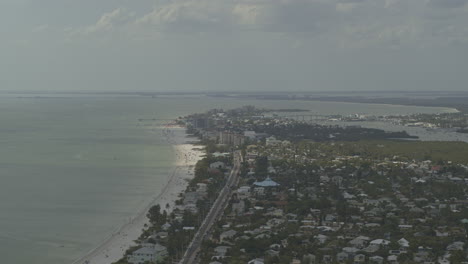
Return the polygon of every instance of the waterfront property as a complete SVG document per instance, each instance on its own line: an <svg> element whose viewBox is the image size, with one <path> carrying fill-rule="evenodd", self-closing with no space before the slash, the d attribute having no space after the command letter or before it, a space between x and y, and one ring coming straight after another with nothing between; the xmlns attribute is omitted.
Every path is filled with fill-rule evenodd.
<svg viewBox="0 0 468 264"><path fill-rule="evenodd" d="M138 249L128 256L127 261L131 264L144 264L150 262L154 263L158 262L162 260L166 257L168 252L167 251L166 247L163 246L159 244L145 244L144 246L139 249Z"/></svg>

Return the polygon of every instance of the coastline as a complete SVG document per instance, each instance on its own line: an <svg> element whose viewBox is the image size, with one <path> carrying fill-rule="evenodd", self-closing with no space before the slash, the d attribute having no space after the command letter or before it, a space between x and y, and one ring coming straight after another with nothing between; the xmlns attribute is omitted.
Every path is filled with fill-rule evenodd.
<svg viewBox="0 0 468 264"><path fill-rule="evenodd" d="M393 103L388 103L368 102L349 101L329 100L308 100L306 101L315 102L328 102L341 103L358 104L362 104L373 105L377 106L382 105L392 107L415 107L434 108L438 108L442 111L439 113L458 113L463 112L454 106L440 106L420 105L403 104Z"/></svg>
<svg viewBox="0 0 468 264"><path fill-rule="evenodd" d="M183 127L166 125L162 130L163 134L162 136L163 140L172 145L175 155L175 160L170 171L170 176L167 183L158 195L151 199L147 206L136 214L132 219L117 230L96 247L82 257L71 263L76 264L109 264L120 260L124 255L125 251L131 247L137 245L134 241L140 237L142 231L149 222L146 215L151 206L158 204L164 209L169 204L167 211L171 211L174 207L175 201L179 198L179 194L183 193L188 185L188 181L194 177L194 166L202 157L205 153L196 146L190 143L193 139L189 139Z"/></svg>

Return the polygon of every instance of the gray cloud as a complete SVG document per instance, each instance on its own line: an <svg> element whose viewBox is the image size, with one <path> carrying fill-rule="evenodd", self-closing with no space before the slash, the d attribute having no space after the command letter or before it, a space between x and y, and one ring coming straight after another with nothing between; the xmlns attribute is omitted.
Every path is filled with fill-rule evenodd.
<svg viewBox="0 0 468 264"><path fill-rule="evenodd" d="M430 6L431 6L439 8L461 8L465 6L468 2L468 0L431 0L428 2Z"/></svg>
<svg viewBox="0 0 468 264"><path fill-rule="evenodd" d="M316 1L298 0L296 1L290 1L270 6L265 12L270 12L265 16L269 18L269 20L265 22L264 29L271 31L286 32L319 33L324 32L329 26L333 24L333 19L335 11L335 5L322 1Z"/></svg>
<svg viewBox="0 0 468 264"><path fill-rule="evenodd" d="M129 89L134 86L143 89L244 89L283 89L288 86L300 89L381 89L405 85L420 89L426 88L437 89L451 80L460 86L468 81L468 76L459 73L468 67L468 28L468 6L461 0L217 0L42 0L5 0L0 3L0 33L2 37L0 44L0 87L51 87L77 89L84 87L104 87L101 89Z"/></svg>
<svg viewBox="0 0 468 264"><path fill-rule="evenodd" d="M129 8L119 8L106 12L92 24L73 31L83 33L116 33L133 35L140 34L147 35L164 33L177 34L196 34L200 33L229 34L236 32L247 32L282 33L294 38L313 38L334 42L328 43L346 47L389 44L394 47L401 44L426 45L433 43L451 42L456 39L465 40L464 32L461 28L468 22L468 11L463 7L466 0L317 0L232 0L228 1L210 0L175 0L157 2L149 12L136 12ZM444 37L440 34L433 33L444 31Z"/></svg>

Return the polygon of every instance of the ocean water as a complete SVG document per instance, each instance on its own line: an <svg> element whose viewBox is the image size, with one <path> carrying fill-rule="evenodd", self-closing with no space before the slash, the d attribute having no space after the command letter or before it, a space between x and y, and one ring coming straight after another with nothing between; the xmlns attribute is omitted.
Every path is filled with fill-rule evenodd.
<svg viewBox="0 0 468 264"><path fill-rule="evenodd" d="M38 97L34 95L5 95L0 95L0 254L3 263L26 263L47 264L70 263L95 247L138 212L165 186L174 157L172 147L162 139L161 128L166 120L142 121L137 119L169 119L214 108L228 109L245 105L254 105L267 108L303 108L317 114L394 114L446 112L451 109L420 107L323 102L243 100L236 99L180 96L161 98L141 97L137 96L57 95L49 97Z"/></svg>

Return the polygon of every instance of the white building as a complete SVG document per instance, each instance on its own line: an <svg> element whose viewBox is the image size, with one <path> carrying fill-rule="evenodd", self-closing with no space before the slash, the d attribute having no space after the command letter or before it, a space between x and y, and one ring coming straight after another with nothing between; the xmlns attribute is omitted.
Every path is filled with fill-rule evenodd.
<svg viewBox="0 0 468 264"><path fill-rule="evenodd" d="M283 142L280 140L278 140L274 137L272 136L266 139L266 146L272 146L281 144Z"/></svg>
<svg viewBox="0 0 468 264"><path fill-rule="evenodd" d="M163 259L168 255L166 247L163 246L159 244L145 244L145 246L135 251L130 255L128 256L127 261L132 264L143 264L147 262L155 262L159 261Z"/></svg>
<svg viewBox="0 0 468 264"><path fill-rule="evenodd" d="M241 186L237 191L238 198L240 199L249 198L250 196L250 189L252 189L248 186Z"/></svg>

